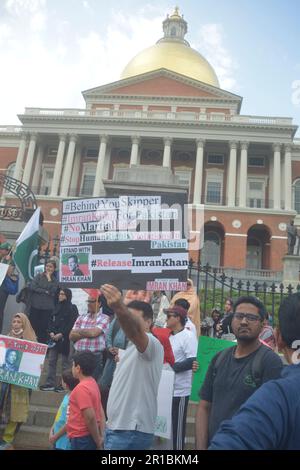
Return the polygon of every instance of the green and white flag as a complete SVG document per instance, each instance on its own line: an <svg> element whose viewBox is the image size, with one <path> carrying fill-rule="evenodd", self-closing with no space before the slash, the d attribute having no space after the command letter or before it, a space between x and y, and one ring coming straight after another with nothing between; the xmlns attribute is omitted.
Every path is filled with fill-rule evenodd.
<svg viewBox="0 0 300 470"><path fill-rule="evenodd" d="M38 263L39 228L40 209L38 207L26 225L16 242L16 247L13 258L16 265L26 281L33 279L34 275L34 268Z"/></svg>

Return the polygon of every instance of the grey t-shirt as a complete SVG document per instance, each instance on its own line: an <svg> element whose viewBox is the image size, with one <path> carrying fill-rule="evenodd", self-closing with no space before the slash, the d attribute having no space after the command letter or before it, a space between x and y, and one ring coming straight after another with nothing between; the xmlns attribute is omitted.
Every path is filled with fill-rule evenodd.
<svg viewBox="0 0 300 470"><path fill-rule="evenodd" d="M266 346L262 345L258 349L246 357L236 359L234 355L236 347L231 348L231 353L227 354L216 369L215 363L219 353L213 358L207 372L203 385L199 394L201 399L208 401L212 404L209 419L209 442L218 429L222 421L229 419L238 411L240 407L256 390L257 386L252 376L253 368L252 364L256 354L261 347L266 349L261 362L260 385L270 380L279 378L283 365L279 356Z"/></svg>
<svg viewBox="0 0 300 470"><path fill-rule="evenodd" d="M146 350L142 353L139 352L134 344L130 342L116 367L107 405L107 427L111 430L133 430L153 434L157 415L157 394L163 366L163 348L160 342L152 334L148 334L149 342Z"/></svg>

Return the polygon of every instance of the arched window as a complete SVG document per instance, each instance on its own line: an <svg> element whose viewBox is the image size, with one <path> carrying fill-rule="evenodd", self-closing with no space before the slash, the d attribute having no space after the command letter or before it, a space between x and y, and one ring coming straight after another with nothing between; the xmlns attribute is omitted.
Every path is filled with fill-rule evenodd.
<svg viewBox="0 0 300 470"><path fill-rule="evenodd" d="M296 210L298 214L299 212L300 214L300 179L299 179L295 181L293 185L293 194L294 210Z"/></svg>
<svg viewBox="0 0 300 470"><path fill-rule="evenodd" d="M201 251L201 264L204 265L208 263L209 265L217 267L220 266L221 248L221 242L220 237L218 233L211 231L207 231L204 236L204 245Z"/></svg>

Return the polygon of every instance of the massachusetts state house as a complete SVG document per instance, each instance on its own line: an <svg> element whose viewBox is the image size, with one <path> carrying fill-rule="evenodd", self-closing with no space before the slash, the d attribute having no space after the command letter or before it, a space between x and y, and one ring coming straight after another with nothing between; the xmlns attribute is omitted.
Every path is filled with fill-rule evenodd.
<svg viewBox="0 0 300 470"><path fill-rule="evenodd" d="M232 272L252 270L263 275L267 273L275 277L282 269L282 257L287 251L286 224L300 212L300 139L294 139L297 128L291 117L242 115L242 97L221 89L214 69L199 52L191 48L186 38L187 23L177 9L163 21L163 37L155 44L137 54L125 67L118 81L83 91L85 109L61 109L27 108L19 115L20 127L0 125L0 172L22 181L32 189L44 215L46 229L52 237L60 234L61 200L67 198L125 194L132 191L136 194L154 193L159 190L169 192L188 190L190 204L205 204L205 241L201 256L202 263L208 262L214 266L232 268ZM0 206L13 204L13 196L4 189L0 198ZM7 239L13 239L15 235L9 225L2 222L0 231Z"/></svg>

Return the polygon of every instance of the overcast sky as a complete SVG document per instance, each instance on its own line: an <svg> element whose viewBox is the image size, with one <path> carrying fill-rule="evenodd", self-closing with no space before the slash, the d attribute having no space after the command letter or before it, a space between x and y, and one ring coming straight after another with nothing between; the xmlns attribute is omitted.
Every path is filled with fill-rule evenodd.
<svg viewBox="0 0 300 470"><path fill-rule="evenodd" d="M148 3L137 0L0 0L0 125L19 124L17 116L26 107L73 107L84 108L81 91L106 83L118 80L123 69L130 59L142 49L152 45L162 36L162 22L168 13L172 13L175 3L168 0L153 0ZM188 23L189 32L186 38L190 44L207 58L215 69L222 88L244 96L241 114L249 114L293 117L296 124L300 125L300 0L181 0L178 5Z"/></svg>

